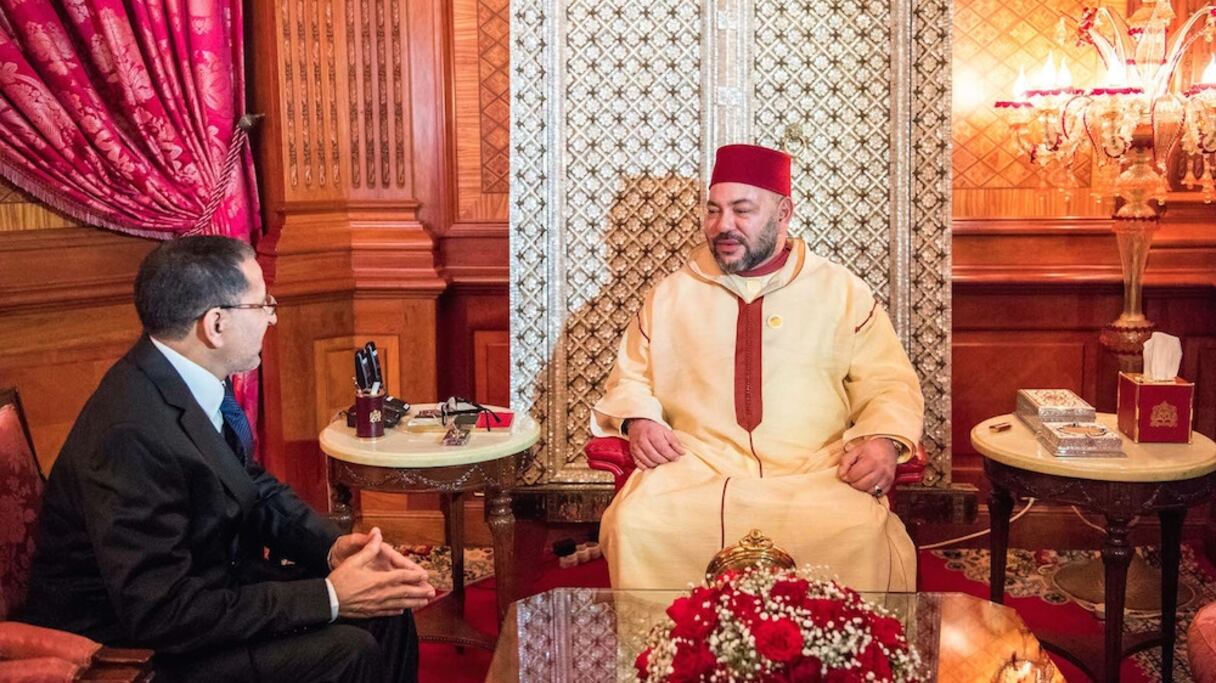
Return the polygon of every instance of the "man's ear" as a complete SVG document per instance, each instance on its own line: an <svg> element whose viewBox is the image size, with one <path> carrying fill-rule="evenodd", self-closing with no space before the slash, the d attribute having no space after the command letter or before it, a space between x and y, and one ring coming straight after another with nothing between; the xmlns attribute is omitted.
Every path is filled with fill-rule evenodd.
<svg viewBox="0 0 1216 683"><path fill-rule="evenodd" d="M197 329L200 338L208 347L215 348L223 345L223 335L228 322L221 309L217 308L212 308L199 318Z"/></svg>
<svg viewBox="0 0 1216 683"><path fill-rule="evenodd" d="M792 217L793 213L793 207L792 198L788 196L782 196L778 202L777 213L778 221L783 224L789 225L788 224Z"/></svg>

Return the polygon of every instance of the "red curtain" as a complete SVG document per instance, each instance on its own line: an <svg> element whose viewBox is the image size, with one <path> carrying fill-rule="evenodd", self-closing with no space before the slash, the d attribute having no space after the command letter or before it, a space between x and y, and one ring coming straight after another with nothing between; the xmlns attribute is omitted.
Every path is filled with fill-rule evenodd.
<svg viewBox="0 0 1216 683"><path fill-rule="evenodd" d="M261 230L252 157L242 123L245 90L242 0L0 0L0 172L14 185L61 212L84 223L134 235L162 239L188 234L219 234L254 242ZM252 375L237 379L238 396L251 416L257 416L257 379Z"/></svg>

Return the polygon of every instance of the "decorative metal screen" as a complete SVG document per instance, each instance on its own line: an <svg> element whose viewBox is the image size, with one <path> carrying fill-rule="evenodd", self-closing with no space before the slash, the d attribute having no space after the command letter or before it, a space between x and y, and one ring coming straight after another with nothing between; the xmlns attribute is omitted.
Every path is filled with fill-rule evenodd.
<svg viewBox="0 0 1216 683"><path fill-rule="evenodd" d="M580 483L605 480L586 468L580 449L589 437L590 407L600 395L622 333L651 284L679 267L699 240L702 193L716 147L744 140L788 149L795 157L795 234L805 237L814 251L845 264L866 280L884 302L920 373L927 403L926 443L932 455L928 483L949 483L949 346L949 6L945 0L916 3L867 0L601 0L516 0L512 5L511 253L512 401L515 408L532 411L544 428L538 456L526 478L529 483Z"/></svg>

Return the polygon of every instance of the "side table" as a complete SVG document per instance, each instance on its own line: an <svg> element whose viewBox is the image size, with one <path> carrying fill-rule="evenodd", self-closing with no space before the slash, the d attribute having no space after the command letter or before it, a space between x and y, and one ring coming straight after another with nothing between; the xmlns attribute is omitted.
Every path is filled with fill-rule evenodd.
<svg viewBox="0 0 1216 683"><path fill-rule="evenodd" d="M1175 639L1177 591L1182 527L1187 508L1206 500L1216 488L1216 443L1196 431L1190 444L1137 444L1123 437L1124 458L1057 457L1038 444L1031 430L1014 415L1003 415L983 421L971 430L971 444L985 457L984 470L993 487L989 501L992 524L990 588L992 602L1003 603L1010 514L1014 496L1031 497L1080 506L1104 516L1106 536L1101 553L1104 567L1105 637L1100 670L1087 657L1063 648L1044 635L1043 644L1073 661L1096 680L1119 681L1119 661L1129 654L1161 643L1164 681L1171 681ZM1128 543L1129 526L1134 516L1158 513L1162 531L1162 623L1160 635L1134 633L1124 649L1123 616L1127 571L1134 550ZM1115 415L1100 413L1097 420L1110 429L1117 429ZM998 433L989 428L997 422L1010 422L1010 429Z"/></svg>
<svg viewBox="0 0 1216 683"><path fill-rule="evenodd" d="M463 547L463 505L466 494L484 490L486 502L485 516L492 535L498 611L500 622L517 592L517 573L514 558L514 520L510 496L523 455L539 440L539 426L530 416L516 412L510 427L472 430L469 442L459 447L443 446L441 432L409 432L402 425L375 439L358 438L344 420L335 420L319 434L321 450L328 456L331 493L334 512L349 529L360 514L351 489L397 493L440 493L445 523L445 535L452 554L452 594L418 613L419 636L429 640L494 649L493 639L475 630L464 620Z"/></svg>

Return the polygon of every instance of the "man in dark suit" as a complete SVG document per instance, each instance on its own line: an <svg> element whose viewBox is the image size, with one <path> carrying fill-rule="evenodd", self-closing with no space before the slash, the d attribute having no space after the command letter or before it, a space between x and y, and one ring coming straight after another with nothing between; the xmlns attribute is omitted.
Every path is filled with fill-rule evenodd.
<svg viewBox="0 0 1216 683"><path fill-rule="evenodd" d="M211 236L182 238L161 244L142 262L135 284L135 304L146 334L107 374L80 414L49 476L25 619L35 623L76 632L109 645L154 648L158 680L225 681L414 681L417 676L417 640L410 611L435 595L424 571L383 542L379 530L345 536L252 460L252 432L225 379L258 366L263 336L277 314L251 247L236 240ZM293 564L266 561L264 548Z"/></svg>

